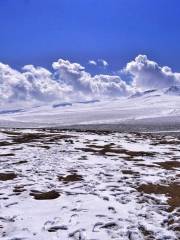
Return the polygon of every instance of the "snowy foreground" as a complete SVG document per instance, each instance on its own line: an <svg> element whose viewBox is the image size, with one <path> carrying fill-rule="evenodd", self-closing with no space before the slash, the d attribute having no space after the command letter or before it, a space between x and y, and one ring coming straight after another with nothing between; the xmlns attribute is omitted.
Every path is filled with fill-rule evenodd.
<svg viewBox="0 0 180 240"><path fill-rule="evenodd" d="M108 240L112 239L125 240L157 239L161 240L168 239L174 240L180 237L180 148L180 138L176 137L138 133L130 134L102 132L84 132L49 130L25 130L1 129L0 138L0 238L6 240L18 240L22 239L37 240L51 239L74 240Z"/></svg>

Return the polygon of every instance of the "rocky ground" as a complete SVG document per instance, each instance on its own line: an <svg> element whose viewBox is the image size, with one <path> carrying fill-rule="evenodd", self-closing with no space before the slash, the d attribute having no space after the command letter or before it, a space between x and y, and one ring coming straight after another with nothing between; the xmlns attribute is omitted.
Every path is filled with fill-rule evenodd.
<svg viewBox="0 0 180 240"><path fill-rule="evenodd" d="M1 129L0 134L0 238L6 240L19 240L23 239L36 240L52 239L93 240L108 240L112 239L127 240L155 239L160 240L168 239L173 240L180 238L180 138L176 136L146 133L113 133L106 131L66 131L54 129L25 130Z"/></svg>

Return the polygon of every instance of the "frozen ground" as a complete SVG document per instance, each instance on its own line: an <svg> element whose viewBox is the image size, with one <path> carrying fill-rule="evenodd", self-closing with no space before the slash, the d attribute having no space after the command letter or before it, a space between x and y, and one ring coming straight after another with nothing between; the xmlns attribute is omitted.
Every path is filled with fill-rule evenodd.
<svg viewBox="0 0 180 240"><path fill-rule="evenodd" d="M108 240L112 239L127 240L155 239L160 240L178 240L180 236L180 137L176 136L143 133L132 133L126 134L94 131L90 132L63 131L54 129L25 130L1 129L0 138L0 238L4 240L42 240L46 239L51 240L61 239L78 240Z"/></svg>

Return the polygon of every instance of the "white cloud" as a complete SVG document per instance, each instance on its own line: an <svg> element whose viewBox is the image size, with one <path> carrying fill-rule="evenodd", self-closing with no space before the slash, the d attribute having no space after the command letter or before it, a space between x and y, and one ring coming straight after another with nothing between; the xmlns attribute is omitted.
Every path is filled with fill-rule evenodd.
<svg viewBox="0 0 180 240"><path fill-rule="evenodd" d="M52 63L53 70L52 72L42 67L36 67L32 65L27 65L22 68L22 71L18 71L11 68L10 66L0 63L0 102L2 106L5 103L9 103L9 104L21 102L28 104L32 104L42 102L49 102L57 100L61 101L100 98L105 98L109 97L127 95L130 90L129 86L125 82L121 80L119 76L103 75L102 74L93 76L90 73L86 72L84 67L77 63L72 63L67 60L60 59L56 62Z"/></svg>
<svg viewBox="0 0 180 240"><path fill-rule="evenodd" d="M96 66L97 64L98 63L94 60L89 60L88 63L89 65L93 65Z"/></svg>
<svg viewBox="0 0 180 240"><path fill-rule="evenodd" d="M40 67L35 67L32 65L27 65L22 68L23 72L22 74L26 79L31 86L31 88L29 91L30 96L40 101L50 101L54 100L58 98L63 98L72 90L65 85L60 85L57 81L53 80L53 76L51 72L44 68Z"/></svg>
<svg viewBox="0 0 180 240"><path fill-rule="evenodd" d="M151 89L156 88L154 89L159 89L167 87L174 85L180 84L180 73L176 73L172 72L171 68L170 68L166 66L162 67L158 65L159 64L155 62L148 59L146 55L140 55L135 58L135 60L130 62L126 65L125 72L131 74L133 78L133 84L134 86L143 90L146 89Z"/></svg>
<svg viewBox="0 0 180 240"><path fill-rule="evenodd" d="M12 104L16 102L25 102L28 104L41 101L50 101L54 100L58 98L62 98L67 95L68 95L69 91L68 86L60 85L56 81L52 79L52 74L47 70L43 68L39 67L36 68L32 65L28 65L23 67L23 72L20 72L13 69L8 65L0 63L0 102L2 106L5 102L6 103Z"/></svg>
<svg viewBox="0 0 180 240"><path fill-rule="evenodd" d="M98 59L98 61L103 67L107 67L109 65L107 61L102 59Z"/></svg>
<svg viewBox="0 0 180 240"><path fill-rule="evenodd" d="M19 72L13 69L8 65L7 65L0 63L0 97L1 103L4 101L10 102L15 100L25 100L28 98L28 94L29 90L31 87L29 83L23 75Z"/></svg>
<svg viewBox="0 0 180 240"><path fill-rule="evenodd" d="M92 92L99 95L100 96L106 96L111 97L124 96L129 94L132 93L132 88L126 84L123 80L121 80L119 76L104 75L100 74L101 75L96 75L93 77L92 78L90 82L91 82L91 87L93 91Z"/></svg>
<svg viewBox="0 0 180 240"><path fill-rule="evenodd" d="M32 65L27 65L22 68L22 71L18 71L0 62L0 105L3 107L4 103L11 104L21 102L25 104L32 104L41 102L64 101L73 101L78 100L111 98L129 95L135 92L135 89L145 90L148 89L156 88L160 89L165 87L169 87L173 85L180 85L180 73L175 73L168 67L160 67L157 62L151 61L144 55L139 55L132 61L127 64L124 70L125 73L131 76L131 83L127 84L120 76L100 74L93 76L81 65L78 63L73 63L67 60L60 59L52 64L53 71L50 71L42 67L36 67Z"/></svg>
<svg viewBox="0 0 180 240"><path fill-rule="evenodd" d="M89 62L89 65L94 65L95 66L99 65L100 66L107 67L109 65L107 61L102 59L98 59L97 61L93 60L89 60L88 64Z"/></svg>
<svg viewBox="0 0 180 240"><path fill-rule="evenodd" d="M67 84L73 87L73 91L81 96L98 97L96 96L106 97L110 95L111 96L116 96L127 95L130 90L130 89L125 82L121 80L119 76L105 75L100 74L100 75L91 76L91 74L87 72L86 72L84 67L77 63L72 63L66 60L60 59L58 61L53 63L52 65L54 70L56 70L54 74L56 78L56 80L62 84Z"/></svg>

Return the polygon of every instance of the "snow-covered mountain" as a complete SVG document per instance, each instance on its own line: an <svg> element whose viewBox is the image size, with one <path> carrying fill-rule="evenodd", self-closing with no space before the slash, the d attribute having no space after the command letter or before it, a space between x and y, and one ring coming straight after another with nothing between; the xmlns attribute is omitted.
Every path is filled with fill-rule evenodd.
<svg viewBox="0 0 180 240"><path fill-rule="evenodd" d="M154 89L143 91L138 91L134 94L129 97L129 98L146 97L154 97L166 95L179 96L180 96L180 86L170 86L172 87L161 89L163 90Z"/></svg>
<svg viewBox="0 0 180 240"><path fill-rule="evenodd" d="M115 123L119 123L144 119L152 119L165 118L170 119L175 119L180 122L180 86L172 86L172 87L160 90L154 89L142 92L138 92L130 97L123 97L115 99L86 101L70 102L59 102L53 103L21 109L1 109L0 114L0 126L6 125L17 126L61 126L65 125L88 124Z"/></svg>
<svg viewBox="0 0 180 240"><path fill-rule="evenodd" d="M168 94L172 95L176 95L180 96L180 86L171 86L171 87L167 89L165 93Z"/></svg>

